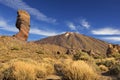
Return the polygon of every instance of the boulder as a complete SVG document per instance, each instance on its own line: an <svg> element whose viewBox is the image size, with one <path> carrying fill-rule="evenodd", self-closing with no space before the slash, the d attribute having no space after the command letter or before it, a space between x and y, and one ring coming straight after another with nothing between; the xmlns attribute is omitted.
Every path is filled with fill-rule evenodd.
<svg viewBox="0 0 120 80"><path fill-rule="evenodd" d="M120 53L120 46L116 44L115 46L115 44L113 45L114 44L109 44L108 47L107 51L107 55L111 55L116 53Z"/></svg>
<svg viewBox="0 0 120 80"><path fill-rule="evenodd" d="M67 49L66 54L76 54L76 51L73 49Z"/></svg>
<svg viewBox="0 0 120 80"><path fill-rule="evenodd" d="M27 11L22 10L18 10L17 15L16 28L20 29L19 30L19 32L15 35L13 36L21 40L26 41L27 41L29 33L30 27L30 17L29 13L25 12Z"/></svg>

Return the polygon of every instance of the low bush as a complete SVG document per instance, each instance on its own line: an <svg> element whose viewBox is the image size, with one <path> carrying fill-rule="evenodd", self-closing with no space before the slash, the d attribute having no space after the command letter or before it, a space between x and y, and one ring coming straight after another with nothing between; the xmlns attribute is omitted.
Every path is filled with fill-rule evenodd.
<svg viewBox="0 0 120 80"><path fill-rule="evenodd" d="M73 60L78 60L91 61L92 59L92 57L87 54L88 53L83 52L79 52L74 55L73 56Z"/></svg>
<svg viewBox="0 0 120 80"><path fill-rule="evenodd" d="M115 59L113 58L107 58L105 59L99 59L101 60L96 62L96 63L98 66L101 65L105 65L106 67L110 67L116 63Z"/></svg>
<svg viewBox="0 0 120 80"><path fill-rule="evenodd" d="M107 67L104 65L100 65L99 67L101 71L108 71L108 67Z"/></svg>
<svg viewBox="0 0 120 80"><path fill-rule="evenodd" d="M116 60L120 59L120 54L119 53L115 53L110 56L114 57Z"/></svg>
<svg viewBox="0 0 120 80"><path fill-rule="evenodd" d="M18 47L12 47L11 50L20 50L20 48Z"/></svg>
<svg viewBox="0 0 120 80"><path fill-rule="evenodd" d="M113 65L110 69L110 74L112 75L116 75L120 74L120 63L117 63Z"/></svg>
<svg viewBox="0 0 120 80"><path fill-rule="evenodd" d="M52 73L51 70L52 72L54 67L52 68L50 67L52 66L46 63L37 63L36 61L30 60L14 60L12 61L8 62L10 63L6 63L1 67L0 71L1 73L0 74L2 74L3 75L1 80L35 80L39 78L39 79L43 79L48 75L50 74L48 73Z"/></svg>
<svg viewBox="0 0 120 80"><path fill-rule="evenodd" d="M59 64L55 65L55 70L56 68L57 73L59 73L59 75L63 77L63 80L98 80L98 75L96 73L86 62L82 61L68 61L70 62L66 62Z"/></svg>

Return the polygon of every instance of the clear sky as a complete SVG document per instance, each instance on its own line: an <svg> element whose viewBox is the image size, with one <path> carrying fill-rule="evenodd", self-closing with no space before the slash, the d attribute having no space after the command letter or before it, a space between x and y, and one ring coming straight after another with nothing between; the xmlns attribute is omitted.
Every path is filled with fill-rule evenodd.
<svg viewBox="0 0 120 80"><path fill-rule="evenodd" d="M120 44L120 0L0 0L0 35L11 35L11 36L17 33L18 31L16 27L15 26L16 21L17 13L16 13L18 9L22 9L27 11L30 13L31 17L31 28L29 37L29 41L34 40L38 40L46 37L64 33L65 32L76 32L99 39L106 41L111 43Z"/></svg>

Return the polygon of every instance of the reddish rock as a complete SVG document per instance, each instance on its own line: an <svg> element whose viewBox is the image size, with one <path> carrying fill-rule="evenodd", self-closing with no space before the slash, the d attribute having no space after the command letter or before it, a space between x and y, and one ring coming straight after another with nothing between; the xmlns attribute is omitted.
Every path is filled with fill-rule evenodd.
<svg viewBox="0 0 120 80"><path fill-rule="evenodd" d="M26 11L22 10L18 10L17 14L18 16L17 17L16 26L19 30L19 32L13 37L15 37L21 40L26 41L27 41L29 33L30 27L30 16Z"/></svg>

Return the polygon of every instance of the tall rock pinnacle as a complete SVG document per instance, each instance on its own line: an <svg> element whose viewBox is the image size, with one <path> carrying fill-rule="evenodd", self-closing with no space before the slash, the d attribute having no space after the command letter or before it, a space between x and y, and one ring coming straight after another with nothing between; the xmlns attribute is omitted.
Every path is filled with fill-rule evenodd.
<svg viewBox="0 0 120 80"><path fill-rule="evenodd" d="M30 16L26 11L22 10L18 10L17 14L18 16L17 17L16 26L19 30L19 32L14 36L17 38L24 41L27 41L29 33L30 27Z"/></svg>

